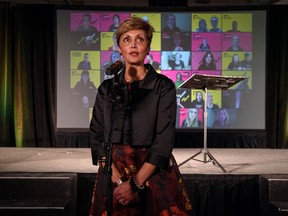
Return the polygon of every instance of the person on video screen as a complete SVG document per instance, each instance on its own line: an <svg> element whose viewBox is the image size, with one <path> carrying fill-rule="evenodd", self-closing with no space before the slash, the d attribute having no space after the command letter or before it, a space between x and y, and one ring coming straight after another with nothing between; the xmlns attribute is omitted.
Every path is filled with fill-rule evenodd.
<svg viewBox="0 0 288 216"><path fill-rule="evenodd" d="M198 28L194 31L197 32L209 32L209 29L207 28L207 24L205 19L200 19L198 23Z"/></svg>
<svg viewBox="0 0 288 216"><path fill-rule="evenodd" d="M135 16L121 22L116 32L118 47L124 62L123 68L115 78L103 81L98 89L90 124L92 161L94 165L98 165L97 180L94 187L90 215L109 215L107 208L107 202L112 205L113 215L141 215L145 216L160 215L192 215L192 207L187 195L186 189L182 183L181 174L172 153L175 140L176 110L176 89L172 80L156 71L150 64L145 64L145 59L150 50L153 34L153 28L150 24ZM112 192L107 194L107 183L113 183ZM111 158L111 167L107 167L108 158ZM107 176L110 169L111 179Z"/></svg>
<svg viewBox="0 0 288 216"><path fill-rule="evenodd" d="M92 22L92 18L91 14L84 14L82 17L82 19L80 23L81 24L76 30L76 31L85 32L98 32L98 30L93 26L91 22Z"/></svg>
<svg viewBox="0 0 288 216"><path fill-rule="evenodd" d="M91 68L91 64L89 60L89 54L87 53L85 53L83 57L84 57L84 60L80 62L79 63L77 69L86 70L90 70Z"/></svg>
<svg viewBox="0 0 288 216"><path fill-rule="evenodd" d="M182 75L179 71L177 74L176 72L176 76L175 87L178 88L179 88L179 84L180 85L184 82L182 78Z"/></svg>
<svg viewBox="0 0 288 216"><path fill-rule="evenodd" d="M212 53L213 52L207 51L203 57L201 63L198 68L198 70L216 70L216 64L213 62L215 62L214 57Z"/></svg>
<svg viewBox="0 0 288 216"><path fill-rule="evenodd" d="M93 106L94 100L97 93L97 89L92 81L90 81L90 75L88 70L83 70L81 74L81 78L76 84L72 91L73 95L75 95L79 97L82 104L83 108L88 108Z"/></svg>
<svg viewBox="0 0 288 216"><path fill-rule="evenodd" d="M238 23L235 19L232 23L232 29L231 29L226 32L240 32L238 29Z"/></svg>
<svg viewBox="0 0 288 216"><path fill-rule="evenodd" d="M219 106L217 104L213 103L213 97L212 93L208 92L207 95L207 104L206 104L208 109L212 109L216 112L219 108Z"/></svg>
<svg viewBox="0 0 288 216"><path fill-rule="evenodd" d="M110 65L111 65L121 58L121 56L119 52L117 51L113 51L110 56L110 57L109 61L103 63L100 68L101 74L101 75L104 80L109 79L114 77L114 75L106 75L106 71Z"/></svg>
<svg viewBox="0 0 288 216"><path fill-rule="evenodd" d="M109 32L116 32L116 31L118 27L120 22L120 18L119 15L115 14L117 15L113 15L113 24L111 24L109 28Z"/></svg>
<svg viewBox="0 0 288 216"><path fill-rule="evenodd" d="M175 53L173 56L173 60L169 61L169 65L172 69L173 70L181 70L185 69L185 65L183 60L181 60L182 56L182 54L180 53Z"/></svg>
<svg viewBox="0 0 288 216"><path fill-rule="evenodd" d="M188 108L187 112L186 117L183 121L182 123L182 127L187 128L197 128L202 126L202 122L200 120L199 122L198 113L198 109L194 108Z"/></svg>
<svg viewBox="0 0 288 216"><path fill-rule="evenodd" d="M232 38L232 46L231 46L226 50L229 51L243 51L243 49L239 44L239 42L240 40L238 35L234 35Z"/></svg>
<svg viewBox="0 0 288 216"><path fill-rule="evenodd" d="M208 43L208 39L207 38L203 38L202 42L198 48L197 51L210 51L210 45Z"/></svg>
<svg viewBox="0 0 288 216"><path fill-rule="evenodd" d="M235 94L233 98L233 101L232 99L229 107L235 109L246 109L247 105L246 106L245 100L243 96L244 96L242 91L241 90L237 90L236 89Z"/></svg>
<svg viewBox="0 0 288 216"><path fill-rule="evenodd" d="M148 53L146 59L148 63L152 65L152 67L156 70L161 70L161 66L159 62L155 61L154 62L153 55L149 53L149 55Z"/></svg>
<svg viewBox="0 0 288 216"><path fill-rule="evenodd" d="M231 70L241 70L241 66L239 58L239 55L238 54L234 54L232 57L231 61L228 66L228 69Z"/></svg>
<svg viewBox="0 0 288 216"><path fill-rule="evenodd" d="M230 119L227 109L223 108L220 108L217 113L217 117L215 122L214 123L213 127L216 128L226 128L230 126Z"/></svg>
<svg viewBox="0 0 288 216"><path fill-rule="evenodd" d="M191 106L193 108L204 108L204 104L203 95L201 91L197 91L196 94L196 99L192 101Z"/></svg>
<svg viewBox="0 0 288 216"><path fill-rule="evenodd" d="M118 51L118 48L116 35L114 32L113 37L113 42L112 46L111 46L107 49L110 51Z"/></svg>
<svg viewBox="0 0 288 216"><path fill-rule="evenodd" d="M252 61L250 55L250 53L248 52L244 54L244 60L241 61L240 64L242 70L252 70Z"/></svg>
<svg viewBox="0 0 288 216"><path fill-rule="evenodd" d="M218 17L214 16L213 17L212 16L210 20L212 28L211 27L210 32L221 32L222 31L221 28L218 27L218 21L219 23Z"/></svg>
<svg viewBox="0 0 288 216"><path fill-rule="evenodd" d="M207 100L206 104L208 117L207 120L207 126L209 127L213 127L215 121L217 117L217 112L219 108L219 106L213 102L213 96L211 92L207 92Z"/></svg>
<svg viewBox="0 0 288 216"><path fill-rule="evenodd" d="M174 33L177 32L181 32L181 30L178 26L177 28L176 22L176 18L175 14L172 13L168 15L167 21L167 25L162 29L162 33L167 35L168 36L170 37L168 38L172 38Z"/></svg>
<svg viewBox="0 0 288 216"><path fill-rule="evenodd" d="M184 51L182 36L180 32L175 32L173 35L172 44L171 48L168 50L175 51Z"/></svg>

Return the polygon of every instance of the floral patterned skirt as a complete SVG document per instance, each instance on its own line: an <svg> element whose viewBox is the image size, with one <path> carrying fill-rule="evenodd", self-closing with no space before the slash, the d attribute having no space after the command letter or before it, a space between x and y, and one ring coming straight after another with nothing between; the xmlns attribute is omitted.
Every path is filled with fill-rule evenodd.
<svg viewBox="0 0 288 216"><path fill-rule="evenodd" d="M192 215L192 207L182 180L181 175L173 155L172 154L168 170L159 170L149 178L145 185L147 187L138 193L139 199L135 204L134 202L124 206L121 204L113 197L113 216L182 216ZM143 164L148 154L148 150L144 148L138 149L132 148L128 145L122 145L113 145L112 152L112 160L115 165L123 176L128 180L136 175L138 170ZM101 168L99 168L93 192L90 213L91 216L102 216L107 215L107 208L106 199L107 197L103 191L103 188L105 190L104 180L105 176Z"/></svg>

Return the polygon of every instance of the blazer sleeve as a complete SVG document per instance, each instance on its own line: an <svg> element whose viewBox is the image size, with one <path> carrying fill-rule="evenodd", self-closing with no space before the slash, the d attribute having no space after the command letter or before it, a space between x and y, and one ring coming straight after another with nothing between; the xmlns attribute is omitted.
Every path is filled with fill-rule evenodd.
<svg viewBox="0 0 288 216"><path fill-rule="evenodd" d="M93 164L96 165L98 164L98 160L102 157L106 156L105 142L105 138L104 134L105 130L105 126L104 122L105 122L104 116L105 110L105 95L106 89L104 84L102 83L99 88L98 91L93 109L91 122L90 123L90 140L92 159Z"/></svg>
<svg viewBox="0 0 288 216"><path fill-rule="evenodd" d="M158 167L165 170L168 168L169 162L170 157L174 146L175 133L176 115L176 92L175 85L171 79L166 78L162 84L160 90L160 94L157 117L156 136L153 143L146 161L147 162L157 166Z"/></svg>

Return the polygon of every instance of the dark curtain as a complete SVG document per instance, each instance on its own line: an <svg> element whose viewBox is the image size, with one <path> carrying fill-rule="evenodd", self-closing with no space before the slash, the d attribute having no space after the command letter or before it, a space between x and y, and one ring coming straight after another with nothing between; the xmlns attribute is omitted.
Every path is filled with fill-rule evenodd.
<svg viewBox="0 0 288 216"><path fill-rule="evenodd" d="M288 79L288 28L286 23L288 22L288 6L279 5L270 7L268 21L268 43L267 68L266 109L267 135L267 147L274 148L288 148L288 95L287 85Z"/></svg>
<svg viewBox="0 0 288 216"><path fill-rule="evenodd" d="M0 4L1 28L1 40L0 44L1 50L1 98L0 102L1 106L1 127L0 134L1 146L34 147L52 147L56 145L54 121L55 117L55 33L54 27L55 23L54 8L46 5L39 6L29 5L20 5Z"/></svg>
<svg viewBox="0 0 288 216"><path fill-rule="evenodd" d="M19 5L0 3L0 51L1 55L0 62L0 116L0 135L1 147L89 147L89 131L57 131L55 126L56 118L56 35L56 6L46 5ZM251 147L288 148L288 107L287 103L288 95L285 82L287 82L287 32L288 6L270 6L268 19L267 58L266 131L237 131L209 132L208 139L208 146L217 148ZM196 131L191 133L176 132L176 147L201 147L203 140L203 132Z"/></svg>

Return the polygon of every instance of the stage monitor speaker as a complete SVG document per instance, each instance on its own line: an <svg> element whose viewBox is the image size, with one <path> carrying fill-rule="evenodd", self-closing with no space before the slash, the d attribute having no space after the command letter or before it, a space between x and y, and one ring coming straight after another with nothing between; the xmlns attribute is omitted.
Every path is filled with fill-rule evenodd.
<svg viewBox="0 0 288 216"><path fill-rule="evenodd" d="M34 216L38 215L45 216L76 216L77 176L75 173L0 173L0 216Z"/></svg>
<svg viewBox="0 0 288 216"><path fill-rule="evenodd" d="M278 215L276 216L283 215L288 215L288 195L287 197L288 189L288 175L283 174L283 175L279 174L277 175L263 175L259 176L259 193L260 201L261 215L265 216Z"/></svg>

